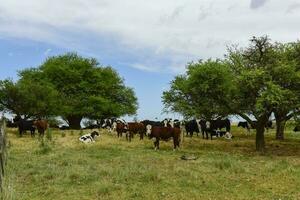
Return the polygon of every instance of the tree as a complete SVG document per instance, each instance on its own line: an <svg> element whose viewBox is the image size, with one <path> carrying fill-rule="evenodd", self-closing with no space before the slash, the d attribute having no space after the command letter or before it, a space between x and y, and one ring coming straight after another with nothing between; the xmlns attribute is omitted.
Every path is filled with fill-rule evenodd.
<svg viewBox="0 0 300 200"><path fill-rule="evenodd" d="M244 49L239 49L229 50L227 59L236 76L239 90L237 94L236 102L239 109L238 114L256 128L256 150L260 151L264 151L265 147L264 132L264 128L273 110L273 106L278 103L278 97L277 93L280 89L272 82L272 78L268 72L268 68L272 67L272 65L275 59L274 57L272 45L268 37L262 37L258 38L254 37L250 41L250 45ZM256 125L248 116L254 116L257 121Z"/></svg>
<svg viewBox="0 0 300 200"><path fill-rule="evenodd" d="M163 93L163 102L166 108L171 111L180 113L187 117L199 117L205 119L211 119L232 114L230 109L222 102L230 102L235 89L233 81L234 81L230 68L222 60L209 60L203 61L189 63L187 67L187 71L185 75L176 76L174 80L172 81L170 90Z"/></svg>
<svg viewBox="0 0 300 200"><path fill-rule="evenodd" d="M276 64L270 70L273 80L277 85L281 87L281 103L274 107L274 114L276 122L276 139L283 140L284 138L284 130L287 120L291 119L296 115L300 113L300 58L299 60L300 52L300 45L300 42L291 43L283 44L277 43L275 47Z"/></svg>
<svg viewBox="0 0 300 200"><path fill-rule="evenodd" d="M19 116L23 116L24 118L35 117L33 118L46 117L51 116L57 114L58 110L56 108L59 103L58 98L58 93L54 89L51 84L45 83L39 83L28 81L19 81L16 83L10 80L0 81L0 102L1 110L8 112L13 113Z"/></svg>
<svg viewBox="0 0 300 200"><path fill-rule="evenodd" d="M300 47L299 42L282 44L283 43L272 43L268 37L254 38L250 41L253 43L249 47L243 50L230 51L229 56L234 68L239 70L241 67L246 66L250 70L261 70L265 75L265 82L274 89L272 98L272 111L274 114L276 121L276 139L283 139L285 125L287 120L291 119L296 114L299 112L300 94L300 78L299 73L300 61L299 63Z"/></svg>
<svg viewBox="0 0 300 200"><path fill-rule="evenodd" d="M52 84L59 95L60 102L59 106L60 114L69 124L71 128L79 129L82 118L97 119L104 117L118 117L127 114L134 114L137 109L137 99L132 89L125 86L123 81L115 70L110 67L106 67L100 66L96 59L90 58L84 58L74 53L69 53L62 55L48 58L40 67L25 70L20 72L21 81L49 82L47 83Z"/></svg>
<svg viewBox="0 0 300 200"><path fill-rule="evenodd" d="M225 61L208 61L189 64L185 75L175 77L171 84L171 89L163 93L163 101L167 109L185 114L207 118L232 114L239 115L256 128L256 150L261 151L265 150L264 127L275 108L281 108L286 104L295 102L290 93L277 82L275 78L272 70L281 70L276 55L277 52L275 47L270 41L268 37L262 37L258 38L254 37L250 40L250 45L246 48L242 49L234 48L229 49ZM284 76L279 76L283 83L287 81ZM252 117L258 122L254 124Z"/></svg>

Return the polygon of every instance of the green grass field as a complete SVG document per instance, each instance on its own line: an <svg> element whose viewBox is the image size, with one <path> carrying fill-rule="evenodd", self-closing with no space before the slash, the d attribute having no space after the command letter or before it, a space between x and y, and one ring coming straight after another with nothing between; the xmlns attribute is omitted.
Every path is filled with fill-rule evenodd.
<svg viewBox="0 0 300 200"><path fill-rule="evenodd" d="M6 169L6 176L3 195L5 200L11 199L26 200L57 200L128 199L176 199L180 200L203 199L259 199L282 199L300 199L300 134L295 134L290 131L286 132L286 140L282 142L274 141L274 129L266 134L267 151L263 156L254 151L254 130L251 135L245 135L246 131L233 127L235 138L231 141L220 138L212 141L204 140L200 137L184 138L183 147L177 151L172 150L172 142L162 142L160 151L154 151L152 141L146 138L142 141L136 136L130 144L124 138L119 139L113 134L101 132L101 136L95 144L83 144L78 141L79 131L53 131L53 140L42 145L36 136L33 140L28 134L22 138L17 137L16 130L8 129L9 149L8 148L9 158ZM181 160L180 157L185 154L198 156L197 160L189 161Z"/></svg>

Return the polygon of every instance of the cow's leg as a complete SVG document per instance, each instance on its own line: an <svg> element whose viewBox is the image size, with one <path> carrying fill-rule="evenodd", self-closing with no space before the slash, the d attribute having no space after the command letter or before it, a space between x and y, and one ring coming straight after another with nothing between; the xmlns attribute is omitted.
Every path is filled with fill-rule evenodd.
<svg viewBox="0 0 300 200"><path fill-rule="evenodd" d="M134 137L132 135L134 134L130 131L127 132L128 137L128 141L131 142L131 139Z"/></svg>
<svg viewBox="0 0 300 200"><path fill-rule="evenodd" d="M174 149L173 148L174 152L177 148L178 147L179 149L179 138L178 137L174 137L173 139Z"/></svg>
<svg viewBox="0 0 300 200"><path fill-rule="evenodd" d="M158 139L156 138L154 142L154 150L157 150L157 145Z"/></svg>
<svg viewBox="0 0 300 200"><path fill-rule="evenodd" d="M140 140L143 140L144 135L143 132L138 133L140 134Z"/></svg>
<svg viewBox="0 0 300 200"><path fill-rule="evenodd" d="M159 148L159 138L156 138L156 141L154 142L155 148L155 150L158 150Z"/></svg>
<svg viewBox="0 0 300 200"><path fill-rule="evenodd" d="M22 133L23 133L21 129L19 127L19 136L22 137Z"/></svg>
<svg viewBox="0 0 300 200"><path fill-rule="evenodd" d="M207 130L205 131L206 137L207 141L209 136L208 135L208 131Z"/></svg>
<svg viewBox="0 0 300 200"><path fill-rule="evenodd" d="M177 144L176 143L176 139L177 138L173 137L173 144L174 146L173 151L177 150L176 149Z"/></svg>
<svg viewBox="0 0 300 200"><path fill-rule="evenodd" d="M29 131L31 132L31 137L34 137L35 135L33 130Z"/></svg>

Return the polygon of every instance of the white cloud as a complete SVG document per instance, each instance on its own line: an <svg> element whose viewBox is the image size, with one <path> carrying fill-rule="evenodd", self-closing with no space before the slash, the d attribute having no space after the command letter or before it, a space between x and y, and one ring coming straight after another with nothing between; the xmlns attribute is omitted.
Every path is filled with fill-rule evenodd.
<svg viewBox="0 0 300 200"><path fill-rule="evenodd" d="M272 39L282 41L293 41L299 38L299 24L300 12L293 12L287 15L286 13L294 3L294 0L274 0L270 1L262 0L251 0L247 1L233 0L183 0L154 0L150 1L142 0L62 0L58 1L42 0L28 0L24 1L14 0L0 0L0 37L17 37L46 42L68 48L73 47L83 51L88 51L96 45L94 39L98 37L104 41L109 41L113 43L104 47L99 44L99 49L114 54L117 49L139 59L130 62L130 66L147 71L170 71L176 74L184 69L184 64L195 59L214 57L221 57L225 52L227 43L238 43L244 46L252 35L269 35ZM88 37L82 42L81 35ZM87 39L92 34L91 41ZM145 62L142 57L146 57ZM129 62L125 60L121 62Z"/></svg>
<svg viewBox="0 0 300 200"><path fill-rule="evenodd" d="M50 48L48 49L44 52L44 55L47 56L51 53L52 49Z"/></svg>
<svg viewBox="0 0 300 200"><path fill-rule="evenodd" d="M150 72L158 72L159 69L157 67L153 66L147 66L141 63L132 63L134 64L129 64L129 66L130 66L137 69Z"/></svg>
<svg viewBox="0 0 300 200"><path fill-rule="evenodd" d="M250 6L252 9L256 9L260 7L264 6L264 4L265 4L267 0L251 0Z"/></svg>
<svg viewBox="0 0 300 200"><path fill-rule="evenodd" d="M300 9L300 3L294 3L292 4L287 8L286 13L291 13L295 12Z"/></svg>

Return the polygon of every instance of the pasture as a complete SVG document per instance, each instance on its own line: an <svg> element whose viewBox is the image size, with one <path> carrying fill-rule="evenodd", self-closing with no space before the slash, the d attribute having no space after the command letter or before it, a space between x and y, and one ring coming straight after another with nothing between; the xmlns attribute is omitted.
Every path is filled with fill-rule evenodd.
<svg viewBox="0 0 300 200"><path fill-rule="evenodd" d="M17 129L8 129L9 149L8 147L9 158L6 169L4 199L29 200L61 200L70 199L74 200L109 199L166 199L170 200L197 199L257 199L261 200L266 199L300 199L300 135L289 130L286 131L286 140L281 142L274 140L274 129L266 133L266 144L267 152L262 155L255 152L254 133L252 129L252 135L245 135L246 131L233 126L232 134L236 137L232 141L221 138L206 141L202 137L184 138L183 147L177 151L172 150L172 142L161 142L161 147L159 151L153 151L153 142L146 137L142 142L136 135L131 143L127 142L124 137L119 139L116 135L101 130L101 136L94 144L83 144L78 141L79 134L92 132L88 130L83 131L70 131L52 130L52 141L41 144L37 137L32 139L28 133L22 138L17 137ZM181 160L180 157L185 154L198 156L197 160L189 161Z"/></svg>

